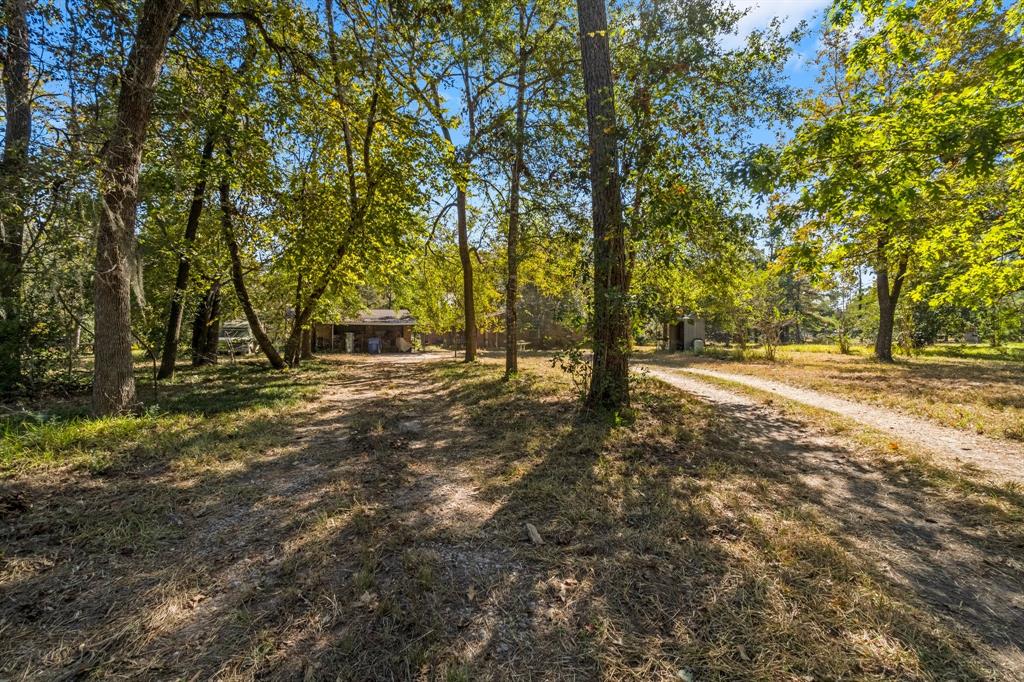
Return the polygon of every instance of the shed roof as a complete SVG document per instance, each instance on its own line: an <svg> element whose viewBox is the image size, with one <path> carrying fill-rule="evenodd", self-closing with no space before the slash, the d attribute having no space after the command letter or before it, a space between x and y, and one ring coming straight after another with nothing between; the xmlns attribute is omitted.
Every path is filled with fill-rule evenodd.
<svg viewBox="0 0 1024 682"><path fill-rule="evenodd" d="M405 309L365 309L353 318L341 320L338 324L349 325L388 326L411 326L416 324L417 320Z"/></svg>

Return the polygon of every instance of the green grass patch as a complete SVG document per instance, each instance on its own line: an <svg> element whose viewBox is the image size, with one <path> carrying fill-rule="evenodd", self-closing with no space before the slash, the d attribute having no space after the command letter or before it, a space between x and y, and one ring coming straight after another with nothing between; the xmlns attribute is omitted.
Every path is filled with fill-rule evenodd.
<svg viewBox="0 0 1024 682"><path fill-rule="evenodd" d="M41 410L23 410L0 418L0 475L28 468L63 466L83 467L97 472L156 457L199 458L245 446L245 441L273 431L274 422L282 411L318 394L316 377L324 372L324 364L312 363L298 371L283 372L271 370L254 361L234 365L183 369L172 382L162 386L156 395L144 385L139 386L140 396L150 400L140 416L92 418L82 400L54 403Z"/></svg>

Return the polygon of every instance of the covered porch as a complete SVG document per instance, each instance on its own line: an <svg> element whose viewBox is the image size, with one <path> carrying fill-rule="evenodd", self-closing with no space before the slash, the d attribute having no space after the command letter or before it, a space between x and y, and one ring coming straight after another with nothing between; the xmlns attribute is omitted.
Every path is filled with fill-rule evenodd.
<svg viewBox="0 0 1024 682"><path fill-rule="evenodd" d="M319 323L315 324L314 347L315 351L361 353L406 352L412 351L412 329L416 322L407 310L384 310L366 310L355 318L342 320L335 323Z"/></svg>

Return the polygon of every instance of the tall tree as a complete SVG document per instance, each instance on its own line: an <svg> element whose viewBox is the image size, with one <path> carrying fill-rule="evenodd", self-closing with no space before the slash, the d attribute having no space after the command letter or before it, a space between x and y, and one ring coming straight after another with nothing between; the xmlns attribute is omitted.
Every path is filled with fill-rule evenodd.
<svg viewBox="0 0 1024 682"><path fill-rule="evenodd" d="M500 163L490 171L508 171L505 293L506 377L518 372L520 270L524 259L531 257L529 224L524 231L524 220L532 219L535 225L554 214L550 206L571 193L559 186L567 175L566 147L578 143L566 122L579 109L567 99L573 90L565 86L576 72L572 58L571 4L563 0L515 0L507 40L506 59L511 71L508 80L512 82L511 105L499 102L498 116L511 120L509 134L499 136L488 146Z"/></svg>
<svg viewBox="0 0 1024 682"><path fill-rule="evenodd" d="M138 25L122 78L113 127L104 148L101 176L102 207L98 223L94 281L95 338L94 360L93 409L97 415L122 414L134 410L136 405L132 350L131 302L138 182L146 131L151 115L155 87L165 56L167 44L184 5L179 0L145 0L140 9Z"/></svg>
<svg viewBox="0 0 1024 682"><path fill-rule="evenodd" d="M7 0L2 7L5 43L0 59L3 68L6 114L3 157L0 163L0 391L10 391L21 381L21 363L24 332L21 321L23 246L29 190L27 175L32 122L30 72L31 60L28 18L29 0Z"/></svg>
<svg viewBox="0 0 1024 682"><path fill-rule="evenodd" d="M172 377L174 373L186 292L192 260L191 250L197 235L206 194L207 177L208 167L213 156L214 142L212 131L206 131L198 171L199 175L194 188L187 218L170 306L158 379L167 379Z"/></svg>
<svg viewBox="0 0 1024 682"><path fill-rule="evenodd" d="M352 7L353 16L348 16L348 46L355 58L350 62L342 52L342 38L337 30L333 0L326 0L324 7L330 76L329 93L342 137L345 211L332 248L299 297L285 348L285 357L289 364L297 366L302 356L302 335L309 325L320 301L337 281L339 270L344 262L360 252L371 251L386 230L374 236L372 227L383 210L378 199L382 188L392 187L389 163L395 159L380 141L379 133L385 127L393 127L396 142L401 140L399 107L386 85L382 61L386 31L381 25L382 19L377 12L364 13Z"/></svg>
<svg viewBox="0 0 1024 682"><path fill-rule="evenodd" d="M266 332L261 320L252 303L245 281L239 246L234 231L233 221L234 209L230 192L230 181L225 174L219 182L218 190L221 212L222 235L229 252L231 267L231 277L236 296L241 306L252 333L259 347L274 369L283 369L286 365ZM230 151L227 155L230 160Z"/></svg>
<svg viewBox="0 0 1024 682"><path fill-rule="evenodd" d="M619 173L614 92L607 17L604 0L577 0L589 144L594 263L594 291L592 328L594 356L588 404L595 408L614 410L629 406L629 383L628 370L630 322L627 297L625 229Z"/></svg>
<svg viewBox="0 0 1024 682"><path fill-rule="evenodd" d="M500 100L505 81L516 75L517 65L501 62L495 49L496 37L502 22L507 20L509 6L503 3L473 3L459 2L443 21L435 21L428 12L402 15L400 26L404 28L404 51L389 60L432 123L444 151L442 167L448 184L452 187L456 212L456 240L462 272L462 289L464 360L469 363L475 359L478 325L474 276L474 250L470 240L470 198L479 179L476 171L483 149L505 122L510 106ZM445 206L440 213L445 214L450 206Z"/></svg>
<svg viewBox="0 0 1024 682"><path fill-rule="evenodd" d="M753 132L786 124L794 115L793 95L782 74L801 29L784 34L776 24L750 33L740 45L729 44L728 35L737 31L743 13L718 0L635 0L617 6L611 23L630 27L616 35L616 96L619 120L622 188L627 228L627 264L634 318L675 316L679 309L695 312L729 290L728 279L736 275L755 224L742 218L750 200L745 191L739 191L729 170L742 160L753 142Z"/></svg>
<svg viewBox="0 0 1024 682"><path fill-rule="evenodd" d="M510 177L507 249L506 303L506 343L505 374L508 378L518 372L518 330L517 321L521 182L523 170L526 126L526 100L528 57L527 41L529 29L525 0L520 0L517 9L518 24L516 58L517 64L515 94L515 124L513 142L513 157Z"/></svg>
<svg viewBox="0 0 1024 682"><path fill-rule="evenodd" d="M1024 225L1013 208L1014 192L997 189L1024 182L1019 162L1024 144L1024 128L1019 112L1023 96L1024 46L1020 40L1024 14L1008 5L970 0L844 0L835 4L820 56L824 89L806 105L803 119L793 139L779 155L764 152L753 165L771 188L787 187L798 192L788 194L774 213L795 228L795 252L814 254L828 268L871 267L875 272L879 324L874 353L880 361L892 361L892 342L897 310L908 280L929 284L938 278L987 306L1024 288L1024 269L1020 246ZM943 295L930 286L927 295L940 303ZM934 272L940 262L945 275ZM922 264L934 270L925 275Z"/></svg>

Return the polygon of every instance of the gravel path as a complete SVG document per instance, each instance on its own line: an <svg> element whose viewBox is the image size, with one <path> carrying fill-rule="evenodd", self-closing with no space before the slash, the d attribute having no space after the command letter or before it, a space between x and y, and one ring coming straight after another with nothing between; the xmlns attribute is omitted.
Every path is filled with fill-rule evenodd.
<svg viewBox="0 0 1024 682"><path fill-rule="evenodd" d="M675 368L671 371L646 365L646 370L652 375L676 387L715 403L736 405L757 403L754 399L719 387L698 379L694 375L710 377L735 382L755 389L778 394L785 398L814 407L830 411L886 433L890 433L896 438L926 448L944 461L972 465L1001 479L1024 483L1024 450L1019 446L964 431L937 425L928 421L882 408L839 398L835 396L774 381L750 376L699 368Z"/></svg>

